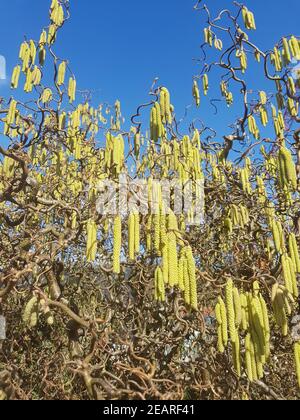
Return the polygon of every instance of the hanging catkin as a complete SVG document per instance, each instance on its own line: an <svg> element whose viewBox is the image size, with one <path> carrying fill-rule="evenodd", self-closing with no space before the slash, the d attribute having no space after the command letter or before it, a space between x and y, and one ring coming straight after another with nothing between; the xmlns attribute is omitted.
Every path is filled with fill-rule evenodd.
<svg viewBox="0 0 300 420"><path fill-rule="evenodd" d="M245 358L246 370L249 381L252 382L254 378L253 379L252 360L252 354L251 339L251 335L248 333L245 340Z"/></svg>
<svg viewBox="0 0 300 420"><path fill-rule="evenodd" d="M128 219L128 247L129 259L133 261L135 258L135 216L133 212L131 212Z"/></svg>
<svg viewBox="0 0 300 420"><path fill-rule="evenodd" d="M293 283L291 273L290 266L287 254L283 254L281 258L282 267L283 271L283 275L285 283L285 286L290 293L292 294L293 292Z"/></svg>
<svg viewBox="0 0 300 420"><path fill-rule="evenodd" d="M95 261L96 257L97 249L97 226L94 220L90 219L87 223L87 241L86 256L88 261L91 262Z"/></svg>
<svg viewBox="0 0 300 420"><path fill-rule="evenodd" d="M165 284L164 284L162 271L160 267L157 267L155 271L155 299L161 302L164 302L165 300Z"/></svg>
<svg viewBox="0 0 300 420"><path fill-rule="evenodd" d="M190 304L193 309L197 311L198 309L197 287L196 274L196 268L195 261L193 255L192 249L189 245L186 248L186 256L188 267L189 282L190 296Z"/></svg>
<svg viewBox="0 0 300 420"><path fill-rule="evenodd" d="M280 149L278 158L279 158L280 165L283 169L283 180L285 185L290 185L294 188L292 189L297 189L297 176L295 164L293 160L291 152L285 147L281 147Z"/></svg>
<svg viewBox="0 0 300 420"><path fill-rule="evenodd" d="M140 250L140 216L138 211L137 210L134 214L134 249L136 254L139 254Z"/></svg>
<svg viewBox="0 0 300 420"><path fill-rule="evenodd" d="M184 261L184 270L183 268L184 275L184 295L185 303L188 305L190 305L190 298L191 300L190 293L190 285L188 267L188 263L185 254Z"/></svg>
<svg viewBox="0 0 300 420"><path fill-rule="evenodd" d="M28 302L25 306L22 317L24 323L28 325L30 327L35 327L37 323L38 311L38 298L34 295Z"/></svg>
<svg viewBox="0 0 300 420"><path fill-rule="evenodd" d="M228 320L227 315L226 306L222 298L220 296L218 299L218 302L220 306L221 319L222 323L221 322L222 328L222 334L224 346L227 347L228 341Z"/></svg>
<svg viewBox="0 0 300 420"><path fill-rule="evenodd" d="M173 232L168 232L167 236L168 248L168 263L169 279L169 283L170 287L174 287L174 286L178 285L178 262L177 247L176 234Z"/></svg>
<svg viewBox="0 0 300 420"><path fill-rule="evenodd" d="M233 289L233 297L234 305L235 319L235 323L238 329L240 327L242 320L242 310L240 297L238 289L236 287L234 288Z"/></svg>
<svg viewBox="0 0 300 420"><path fill-rule="evenodd" d="M219 297L218 302L215 309L216 317L218 324L218 348L221 353L224 353L226 346L227 348L228 340L227 322L226 307L221 297Z"/></svg>
<svg viewBox="0 0 300 420"><path fill-rule="evenodd" d="M233 283L232 279L228 279L226 286L225 292L226 298L226 307L228 320L230 339L233 344L236 338L235 317L234 305L233 296Z"/></svg>
<svg viewBox="0 0 300 420"><path fill-rule="evenodd" d="M300 273L300 259L298 246L295 234L293 233L292 232L289 236L289 250L293 261L296 269L297 274L298 273Z"/></svg>
<svg viewBox="0 0 300 420"><path fill-rule="evenodd" d="M185 286L184 285L184 264L185 258L184 251L181 251L180 258L178 264L178 285L181 290L184 291Z"/></svg>
<svg viewBox="0 0 300 420"><path fill-rule="evenodd" d="M270 328L269 317L268 312L267 305L262 295L260 294L259 298L263 317L263 322L265 338L265 346L266 346L265 350L265 354L266 360L268 360L270 356Z"/></svg>
<svg viewBox="0 0 300 420"><path fill-rule="evenodd" d="M146 248L148 252L151 252L152 248L152 215L150 214L149 213L146 225Z"/></svg>
<svg viewBox="0 0 300 420"><path fill-rule="evenodd" d="M298 378L298 385L300 389L300 342L296 342L294 346L294 354L296 370L297 380Z"/></svg>
<svg viewBox="0 0 300 420"><path fill-rule="evenodd" d="M241 365L240 346L240 340L238 332L236 330L234 342L232 343L232 347L233 357L234 367L237 373L238 377L242 376L241 375Z"/></svg>
<svg viewBox="0 0 300 420"><path fill-rule="evenodd" d="M113 272L117 274L120 274L120 264L121 248L122 242L121 238L122 234L122 229L121 216L117 215L114 220L113 235L113 241L114 239L113 248Z"/></svg>

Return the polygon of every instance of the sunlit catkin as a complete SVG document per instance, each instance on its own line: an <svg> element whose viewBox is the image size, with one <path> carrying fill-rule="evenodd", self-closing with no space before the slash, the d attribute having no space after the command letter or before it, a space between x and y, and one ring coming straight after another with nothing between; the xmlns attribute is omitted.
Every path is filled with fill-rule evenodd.
<svg viewBox="0 0 300 420"><path fill-rule="evenodd" d="M233 361L234 367L237 373L238 377L242 376L241 375L241 365L240 346L240 340L238 332L236 330L235 334L235 338L233 344L232 342Z"/></svg>
<svg viewBox="0 0 300 420"><path fill-rule="evenodd" d="M73 103L75 101L76 93L76 80L74 78L70 77L68 87L68 94L70 103Z"/></svg>
<svg viewBox="0 0 300 420"><path fill-rule="evenodd" d="M251 347L251 335L248 333L245 340L245 357L246 371L249 381L252 382L253 380L252 360Z"/></svg>
<svg viewBox="0 0 300 420"><path fill-rule="evenodd" d="M233 283L232 279L228 279L225 290L226 302L226 306L228 321L230 339L233 344L236 338L235 316L234 306L233 295Z"/></svg>
<svg viewBox="0 0 300 420"><path fill-rule="evenodd" d="M192 91L194 99L195 99L196 106L199 107L200 105L200 92L199 87L197 81L198 80L194 80L193 85L193 91Z"/></svg>
<svg viewBox="0 0 300 420"><path fill-rule="evenodd" d="M191 300L190 293L190 285L188 268L188 264L187 259L185 254L184 261L184 268L183 273L184 271L184 295L185 303L188 305L190 305L190 298Z"/></svg>
<svg viewBox="0 0 300 420"><path fill-rule="evenodd" d="M296 372L298 383L299 389L300 387L300 342L296 342L294 346L294 356L295 362Z"/></svg>
<svg viewBox="0 0 300 420"><path fill-rule="evenodd" d="M165 284L164 284L162 271L160 267L157 267L155 271L155 299L161 302L164 302L165 300Z"/></svg>
<svg viewBox="0 0 300 420"><path fill-rule="evenodd" d="M22 317L23 321L28 327L33 328L37 325L38 319L38 303L39 305L38 298L34 295L28 302L25 306Z"/></svg>
<svg viewBox="0 0 300 420"><path fill-rule="evenodd" d="M235 319L235 323L238 328L241 324L242 320L242 309L240 297L238 289L236 287L234 288L233 289L233 299L234 305Z"/></svg>
<svg viewBox="0 0 300 420"><path fill-rule="evenodd" d="M135 258L135 217L134 213L130 213L128 220L128 247L129 259L133 261Z"/></svg>
<svg viewBox="0 0 300 420"><path fill-rule="evenodd" d="M190 246L186 247L186 256L188 265L188 269L190 288L190 303L191 307L195 310L198 310L197 286L196 273L196 268L195 261L193 255L192 249Z"/></svg>
<svg viewBox="0 0 300 420"><path fill-rule="evenodd" d="M290 185L295 189L297 189L297 176L295 164L293 160L291 152L285 147L281 147L279 153L279 160L284 169L284 181L286 185Z"/></svg>
<svg viewBox="0 0 300 420"><path fill-rule="evenodd" d="M206 75L205 73L202 80L203 84L203 90L205 97L208 93L209 87L209 82L207 73Z"/></svg>
<svg viewBox="0 0 300 420"><path fill-rule="evenodd" d="M228 341L228 320L227 315L226 306L222 298L219 295L218 302L219 306L220 304L220 311L221 319L222 333L223 343L225 347L227 347Z"/></svg>
<svg viewBox="0 0 300 420"><path fill-rule="evenodd" d="M170 287L174 287L174 286L178 285L178 263L177 246L176 235L174 232L170 232L167 234L168 248L168 259L169 279L169 283Z"/></svg>
<svg viewBox="0 0 300 420"><path fill-rule="evenodd" d="M134 249L136 254L138 254L140 251L140 216L138 211L137 210L134 214Z"/></svg>
<svg viewBox="0 0 300 420"><path fill-rule="evenodd" d="M86 256L88 261L91 262L95 261L96 257L97 249L97 226L94 220L90 219L87 224L87 243Z"/></svg>
<svg viewBox="0 0 300 420"><path fill-rule="evenodd" d="M292 279L291 272L290 268L287 254L283 254L281 259L283 274L284 279L285 283L285 286L290 293L292 294L293 292L293 283Z"/></svg>
<svg viewBox="0 0 300 420"><path fill-rule="evenodd" d="M11 83L11 88L16 89L18 87L19 81L21 70L21 69L20 65L17 65L14 69L12 74Z"/></svg>
<svg viewBox="0 0 300 420"><path fill-rule="evenodd" d="M66 62L64 61L62 62L61 62L58 68L57 83L58 87L59 86L63 85L65 80L66 66Z"/></svg>
<svg viewBox="0 0 300 420"><path fill-rule="evenodd" d="M119 274L120 274L120 262L122 239L122 227L121 216L117 215L114 220L113 235L114 242L113 245L113 269L114 273Z"/></svg>
<svg viewBox="0 0 300 420"><path fill-rule="evenodd" d="M292 232L289 236L289 251L295 266L297 274L298 273L300 273L300 259L298 246L295 234L293 233Z"/></svg>

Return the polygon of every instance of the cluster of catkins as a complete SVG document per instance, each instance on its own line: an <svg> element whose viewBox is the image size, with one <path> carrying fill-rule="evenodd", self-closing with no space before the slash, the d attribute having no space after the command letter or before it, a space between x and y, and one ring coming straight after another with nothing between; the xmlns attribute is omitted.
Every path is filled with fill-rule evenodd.
<svg viewBox="0 0 300 420"><path fill-rule="evenodd" d="M54 319L53 314L50 309L45 299L41 299L37 296L33 296L26 304L22 316L23 321L29 328L33 328L37 326L39 319L39 315L43 315L47 324L51 327L54 323Z"/></svg>
<svg viewBox="0 0 300 420"><path fill-rule="evenodd" d="M257 281L254 282L252 291L248 292L239 292L238 288L234 287L233 281L230 277L227 281L225 289L225 299L219 296L215 311L218 327L218 349L220 353L224 353L230 342L231 344L233 362L236 373L241 377L243 365L249 381L255 381L264 377L264 367L271 357L271 350L270 320L273 318L277 326L281 328L282 333L285 337L288 333L288 320L287 316L292 314L293 307L295 304L295 296L283 285L275 283L272 289L272 302L273 314L269 313L265 299L260 291L260 287ZM295 359L297 374L299 378L299 344L295 343ZM242 355L244 355L244 363L242 363ZM240 350L243 345L245 350Z"/></svg>
<svg viewBox="0 0 300 420"><path fill-rule="evenodd" d="M155 299L162 302L166 301L166 294L165 290L168 286L171 289L177 287L183 292L185 301L187 305L196 310L198 309L197 294L196 267L191 247L185 244L182 238L182 230L184 223L178 226L177 218L170 208L167 212L161 196L161 191L160 186L156 186L158 194L153 204L153 212L148 215L146 226L146 250L156 255L158 260L160 260L160 264L155 271ZM132 211L128 217L128 259L134 261L141 251L140 238L140 216L138 211ZM113 270L117 275L121 271L122 231L122 217L118 215L114 218L113 235ZM179 246L181 249L179 253Z"/></svg>

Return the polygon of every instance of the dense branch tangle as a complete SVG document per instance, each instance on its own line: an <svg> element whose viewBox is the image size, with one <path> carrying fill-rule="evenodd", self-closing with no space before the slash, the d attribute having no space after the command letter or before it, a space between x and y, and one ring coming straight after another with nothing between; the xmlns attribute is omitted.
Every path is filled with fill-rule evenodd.
<svg viewBox="0 0 300 420"><path fill-rule="evenodd" d="M9 327L7 340L2 343L0 366L0 398L136 398L140 399L203 398L297 398L298 394L296 372L300 383L299 344L291 331L293 316L299 312L299 178L300 154L298 116L300 78L292 71L295 62L300 60L300 42L296 36L282 37L273 49L265 52L251 42L250 34L256 27L253 12L235 2L235 14L225 9L214 19L208 7L198 2L195 9L207 16L201 62L203 71L192 79L192 95L199 110L209 92L211 73L221 70L220 99L231 108L236 102L236 89L241 95L240 117L230 126L232 131L224 136L224 143L217 141L215 130L196 120L185 135L178 134L182 121L178 121L169 90L154 82L148 102L138 107L130 129L125 131L120 102L93 107L85 97L81 101L75 77L67 60L55 55L55 43L59 41L60 29L70 17L68 1L52 0L49 27L43 29L39 40L26 40L21 44L18 63L12 74L13 97L1 102L1 126L10 146L0 145L0 313L6 316ZM155 208L144 217L136 209L125 215L103 215L98 210L98 200L108 179L117 186L120 174L130 181L144 178L147 186L146 206ZM192 182L194 204L199 196L198 181L203 181L206 201L204 223L190 226L194 213L177 215L164 201L159 181L176 179L182 185ZM256 65L275 88L271 91L252 91L247 80L247 72L250 65ZM44 85L44 72L47 64L54 68L52 86ZM24 103L16 98L18 90L23 88L29 99ZM216 55L209 65L209 55Z"/></svg>

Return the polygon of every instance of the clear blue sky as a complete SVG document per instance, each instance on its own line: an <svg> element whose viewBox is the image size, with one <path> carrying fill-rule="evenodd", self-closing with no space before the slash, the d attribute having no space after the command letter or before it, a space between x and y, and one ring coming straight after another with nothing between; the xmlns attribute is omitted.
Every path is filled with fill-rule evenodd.
<svg viewBox="0 0 300 420"><path fill-rule="evenodd" d="M68 58L77 77L78 88L95 90L94 101L106 101L113 103L117 98L121 100L123 113L127 118L134 113L137 105L147 101L149 88L154 78L159 76L161 85L166 85L170 89L178 117L183 114L185 106L191 103L191 85L193 75L197 74L198 69L193 59L200 56L199 47L203 40L203 14L192 10L196 0L70 0L72 18L61 31L55 48L58 54L64 58ZM0 5L1 24L0 29L0 54L6 57L8 75L16 63L19 46L25 34L29 38L38 39L42 27L48 24L48 11L50 0L1 0ZM299 23L300 9L299 0L249 0L245 2L256 15L257 29L253 39L261 44L263 49L272 48L275 42L283 35L293 34L300 35ZM199 111L191 111L191 118L197 116L204 119L218 128L225 134L227 121L225 114L216 118L207 102L204 101ZM214 10L221 8L234 7L231 0L207 0L206 4ZM256 88L264 88L256 84L260 82L256 69L250 75ZM1 83L0 96L9 94L9 88ZM214 84L213 77L210 84Z"/></svg>

